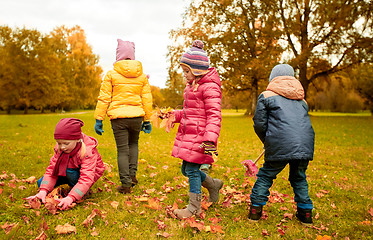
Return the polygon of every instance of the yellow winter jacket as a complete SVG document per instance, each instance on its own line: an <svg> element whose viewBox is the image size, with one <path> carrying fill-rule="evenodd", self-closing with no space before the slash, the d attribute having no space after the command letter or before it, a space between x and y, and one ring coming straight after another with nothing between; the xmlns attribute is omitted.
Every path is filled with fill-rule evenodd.
<svg viewBox="0 0 373 240"><path fill-rule="evenodd" d="M144 121L150 120L152 109L152 98L151 89L147 78L143 71L141 62L134 60L122 60L115 63L113 70L109 70L102 82L94 116L96 120L103 120L107 114L110 119L125 118L130 118L144 116Z"/></svg>

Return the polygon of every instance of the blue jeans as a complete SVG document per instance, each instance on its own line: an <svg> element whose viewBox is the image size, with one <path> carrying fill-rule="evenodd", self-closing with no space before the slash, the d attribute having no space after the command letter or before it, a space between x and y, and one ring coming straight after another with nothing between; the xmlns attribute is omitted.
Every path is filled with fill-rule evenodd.
<svg viewBox="0 0 373 240"><path fill-rule="evenodd" d="M205 173L199 170L201 165L202 164L193 163L185 161L184 160L181 167L181 171L184 176L188 177L189 183L189 192L195 193L197 194L201 194L201 184L204 180L205 182L206 175Z"/></svg>
<svg viewBox="0 0 373 240"><path fill-rule="evenodd" d="M268 200L268 196L270 195L269 189L272 185L274 179L276 179L277 174L281 172L286 166L288 163L290 168L289 173L289 180L293 189L295 195L294 200L297 204L297 208L308 209L313 209L313 204L309 196L308 189L308 185L305 173L307 169L309 161L307 160L293 160L291 161L269 162L265 162L262 167L259 171L257 175L257 179L255 183L250 196L252 204L261 206L265 205Z"/></svg>
<svg viewBox="0 0 373 240"><path fill-rule="evenodd" d="M59 176L56 183L54 187L56 187L62 185L67 184L71 187L75 186L77 183L80 177L80 168L67 168L66 172L66 176ZM39 188L43 179L43 177L37 181L37 184Z"/></svg>

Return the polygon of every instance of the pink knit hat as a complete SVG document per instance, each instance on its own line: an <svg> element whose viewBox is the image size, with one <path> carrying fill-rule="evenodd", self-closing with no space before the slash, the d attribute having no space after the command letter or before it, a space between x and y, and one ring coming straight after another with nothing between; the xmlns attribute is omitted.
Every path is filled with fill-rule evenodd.
<svg viewBox="0 0 373 240"><path fill-rule="evenodd" d="M77 140L83 138L81 128L84 124L80 119L72 118L62 118L57 124L55 128L54 137L55 139L72 140Z"/></svg>
<svg viewBox="0 0 373 240"><path fill-rule="evenodd" d="M128 41L124 41L120 39L117 39L118 45L116 51L116 61L124 60L126 59L135 60L135 44L132 42Z"/></svg>

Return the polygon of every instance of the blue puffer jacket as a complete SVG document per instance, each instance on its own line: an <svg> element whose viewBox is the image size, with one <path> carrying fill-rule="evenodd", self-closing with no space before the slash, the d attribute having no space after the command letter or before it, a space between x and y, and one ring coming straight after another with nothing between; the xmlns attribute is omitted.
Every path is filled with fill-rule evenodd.
<svg viewBox="0 0 373 240"><path fill-rule="evenodd" d="M315 134L312 127L308 113L308 106L304 98L304 91L302 85L296 78L288 76L281 76L273 79L269 84L266 90L259 96L255 113L253 120L254 122L254 129L259 138L264 144L266 161L297 160L313 160Z"/></svg>

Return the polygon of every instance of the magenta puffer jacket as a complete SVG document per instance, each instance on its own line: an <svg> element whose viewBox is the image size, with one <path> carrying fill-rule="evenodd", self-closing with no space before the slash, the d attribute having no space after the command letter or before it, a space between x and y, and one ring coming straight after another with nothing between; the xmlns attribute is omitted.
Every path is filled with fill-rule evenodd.
<svg viewBox="0 0 373 240"><path fill-rule="evenodd" d="M210 68L208 73L201 78L198 83L198 87L193 87L188 83L184 91L184 101L182 110L175 110L175 122L180 123L178 129L172 153L173 156L189 162L201 164L210 164L214 162L212 156L204 154L204 149L200 147L203 141L209 141L214 142L216 147L221 127L221 85L220 78L215 68Z"/></svg>
<svg viewBox="0 0 373 240"><path fill-rule="evenodd" d="M96 139L87 135L83 134L83 139L84 147L82 146L78 153L72 157L72 161L69 161L68 168L80 168L80 176L78 182L71 190L68 195L76 201L80 200L95 182L103 175L105 168L104 164L99 153L96 148L98 143ZM60 152L57 151L57 144L55 147L55 154L51 157L49 166L48 166L44 175L43 180L40 186L40 189L44 189L48 191L48 192L52 191L57 181L58 177L53 175L53 171L56 163L58 159Z"/></svg>

